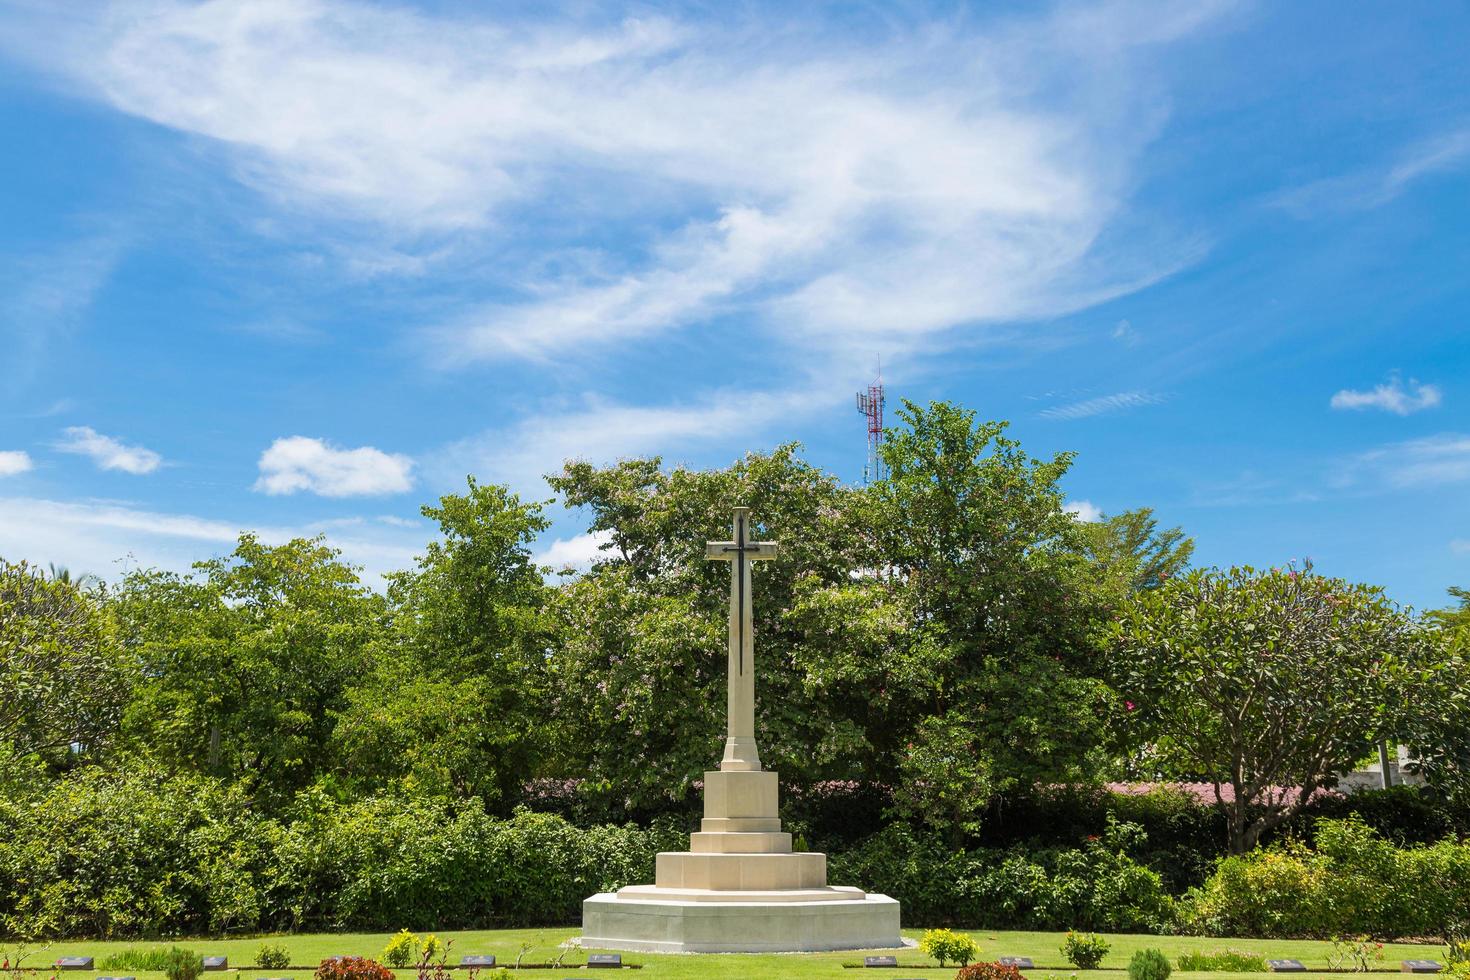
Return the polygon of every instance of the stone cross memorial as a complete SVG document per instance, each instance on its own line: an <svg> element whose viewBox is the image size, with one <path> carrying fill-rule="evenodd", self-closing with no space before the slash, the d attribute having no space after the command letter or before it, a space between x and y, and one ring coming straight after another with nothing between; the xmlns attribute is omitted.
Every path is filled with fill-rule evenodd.
<svg viewBox="0 0 1470 980"><path fill-rule="evenodd" d="M689 851L658 854L654 885L632 885L584 900L582 947L677 952L761 952L901 947L898 902L885 896L827 884L825 854L792 852L791 834L780 831L778 774L763 769L756 740L753 561L777 558L778 544L753 540L749 508L734 508L731 540L705 543L705 558L730 562L726 741L719 769L704 773L704 815L699 830L691 835Z"/></svg>

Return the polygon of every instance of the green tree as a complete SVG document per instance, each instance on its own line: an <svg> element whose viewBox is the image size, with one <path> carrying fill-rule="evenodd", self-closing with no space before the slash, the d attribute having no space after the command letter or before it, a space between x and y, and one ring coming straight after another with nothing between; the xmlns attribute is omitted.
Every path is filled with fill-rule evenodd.
<svg viewBox="0 0 1470 980"><path fill-rule="evenodd" d="M548 723L549 653L555 646L554 621L547 611L552 594L529 548L547 525L540 504L525 502L502 486L480 484L471 477L464 495L447 495L422 513L439 524L442 539L429 544L415 569L392 575L388 592L389 622L373 670L352 687L336 733L337 756L347 777L360 788L405 787L437 795L478 796L494 809L508 812L555 742Z"/></svg>
<svg viewBox="0 0 1470 980"><path fill-rule="evenodd" d="M137 663L141 680L125 717L125 730L136 751L170 765L242 782L260 799L274 806L286 802L295 791L312 783L324 769L327 747L344 688L367 667L367 647L380 625L383 601L360 584L355 570L319 540L296 539L277 546L264 545L253 535L244 533L230 556L196 564L192 576L144 569L126 576L115 604L126 648Z"/></svg>
<svg viewBox="0 0 1470 980"><path fill-rule="evenodd" d="M995 794L1028 790L1042 782L1090 782L1102 771L1100 722L1109 692L1096 675L1093 625L1106 611L1095 565L1085 557L1081 526L1065 511L1059 482L1072 463L1070 453L1043 460L1030 457L999 422L977 423L974 413L943 402L923 407L907 402L898 415L904 426L888 431L882 453L890 475L869 488L861 501L868 548L857 585L872 597L874 607L893 609L895 660L901 664L899 694L881 729L868 731L901 767L899 809L915 819L947 827L953 836L972 829Z"/></svg>
<svg viewBox="0 0 1470 980"><path fill-rule="evenodd" d="M751 506L758 536L781 539L779 558L756 566L755 614L758 725L764 762L795 781L861 773L862 753L853 751L861 736L841 721L839 708L807 668L799 641L806 624L792 613L798 591L846 582L858 541L847 504L853 493L800 458L796 445L785 445L769 454L752 454L721 470L662 469L659 459L628 460L605 469L574 462L549 481L569 506L590 512L590 530L606 537L610 544L588 572L563 584L556 599L563 643L552 658L556 682L555 715L565 736L560 774L590 776L594 784L613 787L633 805L655 807L682 798L699 775L718 760L724 728L725 645L730 567L704 559L704 541L728 538L731 507Z"/></svg>
<svg viewBox="0 0 1470 980"><path fill-rule="evenodd" d="M39 754L56 760L58 753L80 752L96 756L113 741L128 694L130 678L120 661L114 628L102 604L102 594L86 594L68 579L50 576L23 562L15 565L0 559L0 755L16 760Z"/></svg>
<svg viewBox="0 0 1470 980"><path fill-rule="evenodd" d="M1432 611L1427 615L1429 619L1447 630L1457 630L1470 632L1470 590L1457 587L1449 587L1448 592L1452 598L1458 600L1459 605Z"/></svg>
<svg viewBox="0 0 1470 980"><path fill-rule="evenodd" d="M1146 507L1124 512L1095 522L1083 522L1080 528L1083 552L1093 563L1105 586L1116 593L1120 600L1137 591L1158 587L1185 570L1194 551L1194 543L1178 526L1160 531L1152 509Z"/></svg>
<svg viewBox="0 0 1470 980"><path fill-rule="evenodd" d="M1118 707L1138 744L1149 746L1167 771L1214 782L1217 802L1227 816L1230 850L1240 854L1255 846L1262 834L1296 814L1312 795L1363 756L1367 746L1404 728L1406 705L1421 688L1434 660L1433 645L1378 589L1290 569L1260 573L1246 567L1228 571L1198 571L1135 595L1107 629L1110 673L1122 700Z"/></svg>

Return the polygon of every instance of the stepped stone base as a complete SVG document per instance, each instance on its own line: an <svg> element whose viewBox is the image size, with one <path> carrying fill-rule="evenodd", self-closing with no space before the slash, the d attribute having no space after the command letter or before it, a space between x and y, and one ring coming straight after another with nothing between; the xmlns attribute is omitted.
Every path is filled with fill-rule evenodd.
<svg viewBox="0 0 1470 980"><path fill-rule="evenodd" d="M898 902L886 896L867 894L858 888L828 887L825 854L791 851L791 834L780 831L777 773L742 767L705 773L705 811L700 831L691 835L690 851L658 853L654 885L635 885L589 897L583 904L583 945L587 947L660 952L790 952L901 947Z"/></svg>
<svg viewBox="0 0 1470 980"><path fill-rule="evenodd" d="M898 902L890 897L841 888L777 892L689 892L636 885L616 893L600 893L583 901L583 947L656 952L794 952L902 947Z"/></svg>

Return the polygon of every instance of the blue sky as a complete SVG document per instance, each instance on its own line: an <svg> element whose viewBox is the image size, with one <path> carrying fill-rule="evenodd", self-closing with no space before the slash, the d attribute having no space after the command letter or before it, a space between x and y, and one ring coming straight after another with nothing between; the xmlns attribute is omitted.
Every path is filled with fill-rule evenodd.
<svg viewBox="0 0 1470 980"><path fill-rule="evenodd" d="M1005 420L1032 453L1078 452L1066 490L1082 516L1146 505L1196 537L1202 563L1270 565L1310 557L1323 572L1381 584L1405 604L1440 606L1447 585L1470 584L1470 136L1470 10L1457 4L1403 7L1322 3L835 4L489 5L308 0L118 0L82 6L11 0L0 9L0 552L109 576L129 562L174 567L227 550L236 531L325 534L371 574L406 565L431 532L417 508L476 474L537 496L562 459L647 455L704 467L797 439L815 462L850 480L861 477L864 431L851 399L881 358L891 400L947 398ZM559 513L543 554L574 561L592 548L576 515Z"/></svg>

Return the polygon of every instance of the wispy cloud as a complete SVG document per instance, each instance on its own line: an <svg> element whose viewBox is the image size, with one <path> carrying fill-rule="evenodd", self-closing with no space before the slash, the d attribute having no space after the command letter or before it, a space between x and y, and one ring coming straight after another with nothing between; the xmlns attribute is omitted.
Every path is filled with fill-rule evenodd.
<svg viewBox="0 0 1470 980"><path fill-rule="evenodd" d="M1455 539L1450 542L1451 550L1457 554L1470 554L1470 539Z"/></svg>
<svg viewBox="0 0 1470 980"><path fill-rule="evenodd" d="M526 493L539 489L543 475L559 472L567 460L587 460L602 464L647 454L672 455L695 447L739 445L797 414L836 404L830 388L803 388L757 392L717 390L702 399L655 406L630 405L588 395L578 406L542 412L512 425L458 441L436 454L432 464L438 478L459 480L467 471L505 482Z"/></svg>
<svg viewBox="0 0 1470 980"><path fill-rule="evenodd" d="M128 445L113 437L101 434L87 426L76 426L63 429L63 439L54 445L61 452L85 456L91 459L99 469L120 471L135 475L142 475L154 472L162 464L162 457L156 452L141 446Z"/></svg>
<svg viewBox="0 0 1470 980"><path fill-rule="evenodd" d="M1098 397L1065 405L1052 407L1038 413L1041 418L1056 420L1075 420L1162 403L1165 399L1162 395L1145 391L1128 391Z"/></svg>
<svg viewBox="0 0 1470 980"><path fill-rule="evenodd" d="M260 475L253 489L272 495L289 494L306 491L327 497L365 496L398 493L411 489L413 461L408 456L387 453L370 446L342 450L316 438L294 436L275 440L262 454L258 463Z"/></svg>
<svg viewBox="0 0 1470 980"><path fill-rule="evenodd" d="M156 511L111 501L62 501L22 497L0 497L0 540L5 558L49 562L110 578L121 567L154 566L185 572L195 560L230 551L242 530L252 531L268 544L278 544L294 537L311 537L321 533L351 561L362 566L370 583L383 573L410 567L422 543L417 534L351 520L321 522L322 526L283 527Z"/></svg>
<svg viewBox="0 0 1470 980"><path fill-rule="evenodd" d="M28 453L24 451L14 450L0 451L0 477L12 476L33 470L33 463Z"/></svg>
<svg viewBox="0 0 1470 980"><path fill-rule="evenodd" d="M11 387L29 382L55 341L77 328L101 288L107 283L124 248L121 238L98 234L32 254L6 256L0 263L0 287L7 299L0 307L0 340L4 341L7 356L0 374Z"/></svg>
<svg viewBox="0 0 1470 980"><path fill-rule="evenodd" d="M1401 378L1395 375L1388 381L1367 390L1343 389L1333 395L1330 404L1333 409L1346 410L1379 409L1403 416L1437 406L1441 403L1442 393L1436 385L1422 383L1410 378L1407 389Z"/></svg>
<svg viewBox="0 0 1470 980"><path fill-rule="evenodd" d="M1446 433L1435 436L1389 444L1352 457L1341 466L1333 481L1338 486L1361 486L1398 489L1430 487L1470 481L1470 434Z"/></svg>
<svg viewBox="0 0 1470 980"><path fill-rule="evenodd" d="M1273 203L1297 217L1307 218L1356 210L1366 210L1387 204L1400 196L1415 182L1432 175L1462 168L1470 163L1470 129L1456 129L1421 141L1405 148L1390 162L1354 173L1327 178L1284 190L1275 196Z"/></svg>
<svg viewBox="0 0 1470 980"><path fill-rule="evenodd" d="M536 263L509 263L479 301L465 302L430 334L441 363L563 356L705 322L738 310L783 340L833 349L860 334L899 346L959 328L1059 314L1147 285L1196 257L1200 249L1153 228L1146 244L1111 232L1129 194L1134 160L1162 126L1168 106L1146 82L1149 48L1197 33L1231 4L1176 5L1136 0L1071 5L1030 18L1000 18L979 29L932 22L863 42L784 15L779 25L728 18L698 26L655 15L611 25L559 19L529 26L475 15L437 16L351 0L117 1L107 16L55 46L76 82L121 111L216 142L241 179L289 214L370 222L401 252L443 253L446 241L535 241ZM563 234L547 214L568 214L567 229L605 223L623 244L588 264L547 262L547 255L586 253L585 236Z"/></svg>

